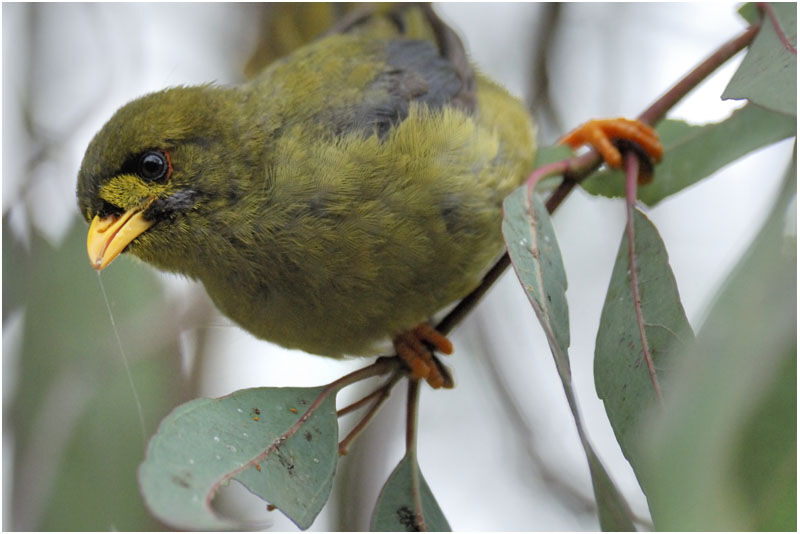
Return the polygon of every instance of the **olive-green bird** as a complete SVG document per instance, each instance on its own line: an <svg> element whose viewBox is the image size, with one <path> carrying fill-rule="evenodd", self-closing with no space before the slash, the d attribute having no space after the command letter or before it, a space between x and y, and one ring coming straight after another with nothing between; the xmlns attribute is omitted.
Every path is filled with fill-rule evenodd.
<svg viewBox="0 0 800 534"><path fill-rule="evenodd" d="M241 86L174 87L139 98L120 108L89 144L78 175L77 194L80 211L90 224L88 247L92 267L103 270L119 253L128 252L159 268L199 279L220 311L259 338L324 356L374 355L383 341L394 338L397 351L410 363L413 375L439 387L445 383L420 339L447 352L449 343L423 324L439 310L470 292L502 250L501 202L531 172L535 143L534 125L522 104L498 85L473 71L458 37L426 6L413 6L379 14L355 14L337 28L269 66L255 78Z"/></svg>

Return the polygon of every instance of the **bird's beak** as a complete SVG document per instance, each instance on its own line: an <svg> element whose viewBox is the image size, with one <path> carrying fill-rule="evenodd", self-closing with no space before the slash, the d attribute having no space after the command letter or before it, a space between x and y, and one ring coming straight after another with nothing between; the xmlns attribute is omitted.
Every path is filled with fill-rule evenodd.
<svg viewBox="0 0 800 534"><path fill-rule="evenodd" d="M131 241L152 226L153 222L146 220L143 216L143 207L130 209L121 215L111 215L103 217L95 216L90 226L87 238L87 250L92 267L99 271L103 269L117 257Z"/></svg>

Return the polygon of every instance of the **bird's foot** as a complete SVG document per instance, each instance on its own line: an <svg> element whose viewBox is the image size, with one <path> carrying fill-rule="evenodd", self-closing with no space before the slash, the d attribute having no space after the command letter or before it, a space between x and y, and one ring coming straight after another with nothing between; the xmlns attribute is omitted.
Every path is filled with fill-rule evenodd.
<svg viewBox="0 0 800 534"><path fill-rule="evenodd" d="M585 144L589 144L597 150L609 167L618 168L622 167L622 156L615 142L627 142L627 147L638 147L637 153L640 157L645 156L656 162L660 160L663 154L663 149L658 136L654 129L639 121L620 118L614 119L601 119L588 121L562 138L559 142L575 149Z"/></svg>
<svg viewBox="0 0 800 534"><path fill-rule="evenodd" d="M422 323L417 326L396 336L393 341L396 353L410 369L410 376L415 379L425 379L434 388L442 387L453 388L453 380L446 368L433 356L433 350L437 350L445 354L451 354L453 350L452 342L427 323Z"/></svg>

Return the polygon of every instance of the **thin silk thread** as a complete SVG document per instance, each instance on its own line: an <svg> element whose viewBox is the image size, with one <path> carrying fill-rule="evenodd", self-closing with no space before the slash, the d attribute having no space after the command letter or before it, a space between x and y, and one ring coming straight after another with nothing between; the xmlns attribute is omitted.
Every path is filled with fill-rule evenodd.
<svg viewBox="0 0 800 534"><path fill-rule="evenodd" d="M146 445L146 433L142 405L136 388L134 383L127 356L124 350L115 320L111 309L109 300L101 278L101 274L98 270L98 280L105 303L116 339L119 350L133 395L137 409L143 445Z"/></svg>

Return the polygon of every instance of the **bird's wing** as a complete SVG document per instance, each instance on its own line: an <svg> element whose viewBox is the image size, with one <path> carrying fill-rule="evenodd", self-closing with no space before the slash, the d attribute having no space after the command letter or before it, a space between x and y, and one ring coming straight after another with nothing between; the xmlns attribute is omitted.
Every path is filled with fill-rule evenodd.
<svg viewBox="0 0 800 534"><path fill-rule="evenodd" d="M408 4L372 4L352 11L343 16L326 34L362 34L373 38L394 39L405 39L428 42L435 46L439 58L445 60L461 83L459 90L451 96L450 101L469 111L475 110L475 88L474 73L460 38L435 12L429 4ZM415 66L425 67L430 57L419 56Z"/></svg>
<svg viewBox="0 0 800 534"><path fill-rule="evenodd" d="M270 88L265 96L270 99L269 110L281 110L284 115L276 126L282 128L294 124L312 125L319 134L338 136L361 131L367 136L377 134L382 140L390 130L406 118L412 102L421 103L434 110L449 105L471 114L476 107L474 75L460 40L455 33L438 18L429 6L415 5L407 8L401 6L384 13L379 10L347 19L315 42L272 64L256 82Z"/></svg>

